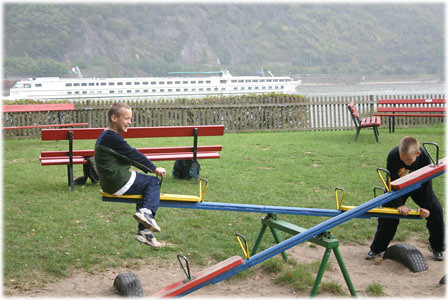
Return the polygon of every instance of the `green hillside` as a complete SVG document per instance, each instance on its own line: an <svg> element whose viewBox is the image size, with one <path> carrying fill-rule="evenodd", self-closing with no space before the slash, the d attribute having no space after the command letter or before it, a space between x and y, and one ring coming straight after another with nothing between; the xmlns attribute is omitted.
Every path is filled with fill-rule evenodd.
<svg viewBox="0 0 448 300"><path fill-rule="evenodd" d="M234 74L250 74L263 68L277 74L340 74L401 75L443 74L444 56L444 4L316 4L149 4L87 4L59 5L28 3L4 4L4 70L6 76L64 76L70 67L78 65L86 76L124 76L165 75L170 71L199 71L228 69Z"/></svg>

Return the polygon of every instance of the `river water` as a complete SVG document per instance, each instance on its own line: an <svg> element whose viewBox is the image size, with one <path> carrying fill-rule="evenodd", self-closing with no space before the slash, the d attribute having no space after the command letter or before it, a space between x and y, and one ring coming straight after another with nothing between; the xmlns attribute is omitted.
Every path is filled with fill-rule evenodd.
<svg viewBox="0 0 448 300"><path fill-rule="evenodd" d="M353 96L376 95L439 95L445 93L445 83L437 83L417 82L415 83L382 83L360 84L351 85L341 84L317 85L300 85L297 89L297 93L302 95L311 96Z"/></svg>

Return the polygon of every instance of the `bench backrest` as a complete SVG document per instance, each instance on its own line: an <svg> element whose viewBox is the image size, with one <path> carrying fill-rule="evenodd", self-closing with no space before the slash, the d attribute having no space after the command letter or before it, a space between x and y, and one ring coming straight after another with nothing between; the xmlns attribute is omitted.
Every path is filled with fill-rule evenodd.
<svg viewBox="0 0 448 300"><path fill-rule="evenodd" d="M377 104L381 105L394 104L446 104L445 99L381 99L377 101Z"/></svg>
<svg viewBox="0 0 448 300"><path fill-rule="evenodd" d="M3 105L2 110L4 112L30 112L51 111L64 111L75 110L75 105L72 103L65 103L61 104L38 104L16 105Z"/></svg>
<svg viewBox="0 0 448 300"><path fill-rule="evenodd" d="M359 111L357 105L352 101L348 106L348 110L350 111L353 122L354 122L356 127L359 127L360 125L359 115Z"/></svg>
<svg viewBox="0 0 448 300"><path fill-rule="evenodd" d="M359 111L355 103L353 102L351 102L348 106L349 111L350 111L355 118L357 118L359 114Z"/></svg>
<svg viewBox="0 0 448 300"><path fill-rule="evenodd" d="M220 136L224 134L224 125L203 125L201 126L175 126L153 127L134 127L128 128L127 132L121 133L124 138L142 138L165 137L194 137L194 129L198 128L198 136ZM41 133L41 140L68 140L68 133L71 131L73 135L73 140L88 139L97 139L100 133L106 129L103 128L75 128L71 129L43 129Z"/></svg>

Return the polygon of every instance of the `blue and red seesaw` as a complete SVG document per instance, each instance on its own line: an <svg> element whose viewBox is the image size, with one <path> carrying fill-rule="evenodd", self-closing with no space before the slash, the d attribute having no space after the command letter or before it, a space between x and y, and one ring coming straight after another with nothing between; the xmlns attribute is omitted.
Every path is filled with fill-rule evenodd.
<svg viewBox="0 0 448 300"><path fill-rule="evenodd" d="M391 182L389 174L386 181L379 172L388 170L376 169L383 183L385 193L355 207L342 206L344 195L340 201L337 192L342 189L335 188L337 209L326 209L291 207L242 204L207 202L203 202L208 185L207 181L203 179L199 182L199 196L168 194L161 194L160 207L213 210L275 214L301 215L331 217L325 221L285 240L250 257L243 248L245 259L239 256L233 256L192 276L187 272L187 279L171 284L151 296L156 298L167 297L180 297L191 293L209 284L215 284L254 266L278 254L283 253L290 248L313 238L337 226L354 218L386 217L395 218L419 218L418 213L414 212L407 216L399 215L396 209L388 208L377 208L384 204L418 189L426 182L445 173L446 159L438 159L438 148L436 161L430 156L433 163L403 177ZM141 195L116 196L102 192L102 201L137 203L141 202ZM353 297L357 295L351 283L347 282ZM351 279L345 277L346 281ZM186 270L181 262L182 267Z"/></svg>

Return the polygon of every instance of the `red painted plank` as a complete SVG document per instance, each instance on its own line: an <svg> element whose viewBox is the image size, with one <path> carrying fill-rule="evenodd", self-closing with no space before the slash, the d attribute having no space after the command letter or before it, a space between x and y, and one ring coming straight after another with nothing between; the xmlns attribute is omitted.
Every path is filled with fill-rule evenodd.
<svg viewBox="0 0 448 300"><path fill-rule="evenodd" d="M65 127L84 126L88 126L88 123L75 123L71 124L58 124L40 125L25 126L9 127L3 127L4 130L24 129L41 128L61 127Z"/></svg>
<svg viewBox="0 0 448 300"><path fill-rule="evenodd" d="M376 103L381 104L444 104L446 103L445 99L381 99Z"/></svg>
<svg viewBox="0 0 448 300"><path fill-rule="evenodd" d="M72 103L65 103L63 104L38 104L16 105L3 105L2 110L4 112L28 112L49 111L59 111L74 110L76 106Z"/></svg>
<svg viewBox="0 0 448 300"><path fill-rule="evenodd" d="M371 122L370 117L365 117L367 118L363 118L361 124L361 126L367 126L371 125Z"/></svg>
<svg viewBox="0 0 448 300"><path fill-rule="evenodd" d="M355 118L358 116L359 112L357 107L355 103L352 100L348 106L348 107L350 110L352 114Z"/></svg>
<svg viewBox="0 0 448 300"><path fill-rule="evenodd" d="M234 256L230 258L206 269L194 275L190 281L185 282L182 280L170 285L166 287L160 291L152 295L151 297L158 298L173 297L181 294L203 283L244 263L243 259L238 256Z"/></svg>
<svg viewBox="0 0 448 300"><path fill-rule="evenodd" d="M41 154L41 158L43 157L47 158L56 157L66 157L69 155L69 151L67 150L60 150L58 151L42 151ZM81 156L86 157L93 156L94 154L94 150L73 150L73 156Z"/></svg>
<svg viewBox="0 0 448 300"><path fill-rule="evenodd" d="M381 124L381 119L373 116L374 117L366 117L361 120L360 128L361 127L365 127L380 126Z"/></svg>
<svg viewBox="0 0 448 300"><path fill-rule="evenodd" d="M76 129L43 129L41 132L41 140L68 140L68 132L71 131L73 132L73 139L96 139L103 130L104 132L104 128L78 128Z"/></svg>
<svg viewBox="0 0 448 300"><path fill-rule="evenodd" d="M446 115L444 114L426 114L416 113L412 114L396 113L386 113L388 114L380 113L375 113L372 115L376 116L391 117L446 117Z"/></svg>
<svg viewBox="0 0 448 300"><path fill-rule="evenodd" d="M441 172L445 170L446 162L445 164L445 158L440 160L438 166L433 166L429 165L424 167L398 179L391 182L391 186L393 190L397 190L401 189L418 182L424 179Z"/></svg>
<svg viewBox="0 0 448 300"><path fill-rule="evenodd" d="M372 119L373 120L372 123L378 126L382 125L381 124L381 118L379 117L373 116Z"/></svg>
<svg viewBox="0 0 448 300"><path fill-rule="evenodd" d="M46 165L68 165L69 163L69 158L65 156L64 157L60 157L44 158L40 157L41 165L45 166ZM86 164L87 162L85 158L77 156L78 157L73 157L73 164Z"/></svg>
<svg viewBox="0 0 448 300"><path fill-rule="evenodd" d="M445 107L378 107L376 112L445 112Z"/></svg>
<svg viewBox="0 0 448 300"><path fill-rule="evenodd" d="M387 116L392 117L390 116L403 117L446 117L446 115L444 114L378 114L378 116Z"/></svg>
<svg viewBox="0 0 448 300"><path fill-rule="evenodd" d="M149 154L145 156L152 161L180 160L193 160L193 152L188 152L182 153L175 153L153 154ZM41 165L65 165L69 164L69 158L66 156L54 157L50 157L40 156ZM216 152L197 152L197 159L220 159L220 154ZM76 156L72 159L74 164L85 164L86 160L83 156Z"/></svg>
<svg viewBox="0 0 448 300"><path fill-rule="evenodd" d="M187 153L179 153L157 154L150 154L146 155L150 160L154 161L175 160L192 160L193 158L193 153L189 152ZM197 154L197 159L216 159L220 158L220 154L216 152L200 152L198 153Z"/></svg>
<svg viewBox="0 0 448 300"><path fill-rule="evenodd" d="M186 146L184 147L167 147L141 148L137 148L137 150L145 154L154 153L166 153L189 152L193 152L193 146ZM69 150L61 150L57 151L41 151L41 157L67 156L69 155ZM198 146L197 150L198 152L215 151L222 151L222 145L212 145L210 146ZM82 156L86 157L94 155L94 150L73 150L73 156Z"/></svg>
<svg viewBox="0 0 448 300"><path fill-rule="evenodd" d="M137 150L145 154L154 153L160 153L181 152L193 152L193 146L186 146L184 147L166 147L144 148L137 148ZM222 151L222 145L210 145L208 146L197 146L197 151L199 152L216 151Z"/></svg>
<svg viewBox="0 0 448 300"><path fill-rule="evenodd" d="M198 136L219 136L224 134L224 125L203 125L201 126L176 126L154 127L136 127L128 128L127 132L121 134L126 138L141 138L164 137L182 137L193 136L193 132L194 128L198 128ZM59 129L47 130L43 129L41 135L41 140L66 140L69 131L73 131L73 139L96 139L105 128L77 128L75 129Z"/></svg>

